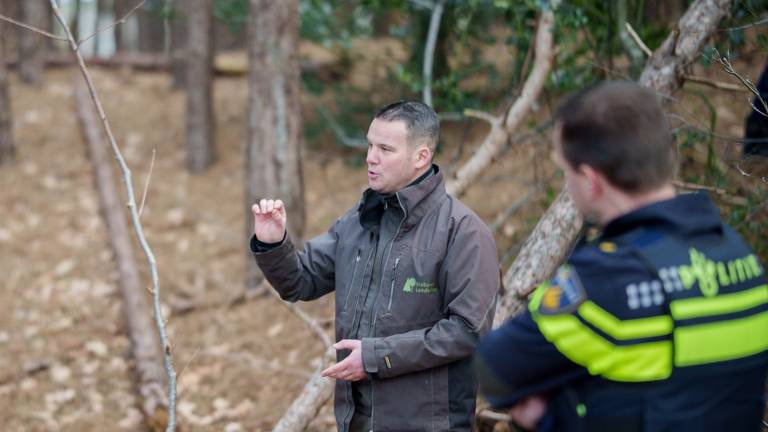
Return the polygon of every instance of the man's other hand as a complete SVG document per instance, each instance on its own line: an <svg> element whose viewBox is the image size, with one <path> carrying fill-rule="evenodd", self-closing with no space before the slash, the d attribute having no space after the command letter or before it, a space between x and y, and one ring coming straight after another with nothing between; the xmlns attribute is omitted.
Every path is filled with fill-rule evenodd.
<svg viewBox="0 0 768 432"><path fill-rule="evenodd" d="M284 237L287 217L284 204L281 200L261 199L260 202L252 206L252 211L254 218L254 233L257 239L264 243L277 243L282 241Z"/></svg>
<svg viewBox="0 0 768 432"><path fill-rule="evenodd" d="M337 350L353 350L345 359L321 372L321 376L350 381L359 381L366 377L363 366L362 357L361 340L354 340L344 339L333 345L333 348Z"/></svg>

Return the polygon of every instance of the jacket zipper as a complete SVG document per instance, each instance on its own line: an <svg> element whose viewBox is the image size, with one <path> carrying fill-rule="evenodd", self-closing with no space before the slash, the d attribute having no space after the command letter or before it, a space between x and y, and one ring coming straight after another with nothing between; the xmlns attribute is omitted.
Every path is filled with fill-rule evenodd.
<svg viewBox="0 0 768 432"><path fill-rule="evenodd" d="M403 212L403 218L399 224L397 229L392 239L387 257L388 260L392 248L396 240L400 230L407 217L407 212L400 199L399 193L395 193L399 205ZM376 381L372 379L371 384L371 432L375 429L375 407L376 403L375 399ZM374 314L374 317L371 330L374 335L377 315L379 314ZM400 258L396 259L395 268ZM374 309L375 311L375 300L374 302ZM383 281L383 274L382 279Z"/></svg>
<svg viewBox="0 0 768 432"><path fill-rule="evenodd" d="M352 275L351 279L347 285L347 289L348 291L345 300L344 304L343 309L346 310L349 298L352 290L352 286L354 283L356 272L361 256L361 250L362 249L358 248Z"/></svg>
<svg viewBox="0 0 768 432"><path fill-rule="evenodd" d="M399 194L397 192L395 195L398 201L398 203L403 211L403 218L398 225L397 229L394 234L390 242L388 251L385 259L382 263L387 263L391 254L392 249L403 224L407 218L407 213L405 209L400 200ZM375 333L375 328L376 322L378 315L376 312L376 301L373 302L372 313L373 319L371 329L372 334ZM384 279L384 273L382 270L382 273L379 285L379 293L382 288Z"/></svg>
<svg viewBox="0 0 768 432"><path fill-rule="evenodd" d="M396 277L396 269L400 260L399 256L395 261L392 270L392 277L390 289L390 294L387 309L388 314L391 310L392 303L393 299L394 289Z"/></svg>

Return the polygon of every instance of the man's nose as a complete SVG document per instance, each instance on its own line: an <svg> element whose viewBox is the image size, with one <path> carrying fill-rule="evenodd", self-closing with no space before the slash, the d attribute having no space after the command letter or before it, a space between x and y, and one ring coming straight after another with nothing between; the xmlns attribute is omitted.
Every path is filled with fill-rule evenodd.
<svg viewBox="0 0 768 432"><path fill-rule="evenodd" d="M367 151L366 162L368 164L375 164L378 162L378 158L375 151L376 150L370 149Z"/></svg>

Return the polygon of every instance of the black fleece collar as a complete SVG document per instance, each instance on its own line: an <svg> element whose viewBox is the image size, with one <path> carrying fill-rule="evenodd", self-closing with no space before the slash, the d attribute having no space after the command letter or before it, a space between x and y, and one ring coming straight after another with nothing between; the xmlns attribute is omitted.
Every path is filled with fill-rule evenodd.
<svg viewBox="0 0 768 432"><path fill-rule="evenodd" d="M439 168L435 163L428 170L401 190L395 193L383 194L377 192L369 188L364 193L358 208L361 225L366 229L373 232L378 232L379 227L382 215L387 207L402 208L408 216L408 208L412 207L423 198L424 192L428 192L434 190L434 184L430 185L426 190L422 187L424 183L433 183L432 177L439 173ZM437 182L442 184L442 175L440 174L440 178Z"/></svg>

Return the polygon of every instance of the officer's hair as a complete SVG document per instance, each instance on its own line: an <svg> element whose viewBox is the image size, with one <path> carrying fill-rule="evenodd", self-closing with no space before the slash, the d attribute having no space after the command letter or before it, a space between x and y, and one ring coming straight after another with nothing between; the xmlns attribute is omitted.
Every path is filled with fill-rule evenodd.
<svg viewBox="0 0 768 432"><path fill-rule="evenodd" d="M628 193L644 193L661 187L675 175L676 160L670 130L664 113L654 93L632 82L615 81L601 83L578 92L570 97L561 105L556 114L556 121L559 125L562 155L569 165L575 169L584 164L590 166L605 175L610 183Z"/></svg>
<svg viewBox="0 0 768 432"><path fill-rule="evenodd" d="M434 153L439 140L440 130L439 119L435 111L430 107L422 102L414 101L398 101L385 106L377 111L374 118L386 121L403 121L406 125L408 142L413 148L420 144L424 144Z"/></svg>

